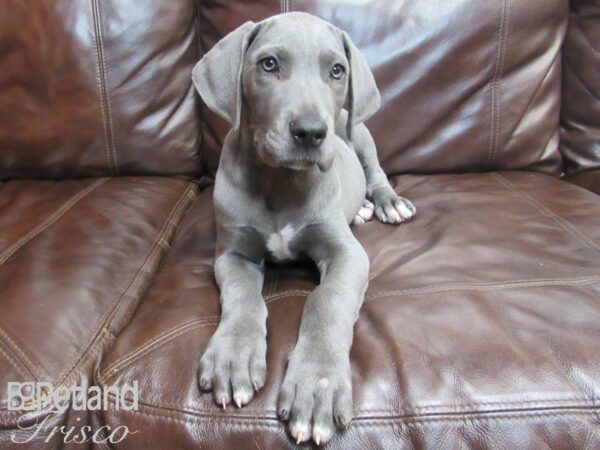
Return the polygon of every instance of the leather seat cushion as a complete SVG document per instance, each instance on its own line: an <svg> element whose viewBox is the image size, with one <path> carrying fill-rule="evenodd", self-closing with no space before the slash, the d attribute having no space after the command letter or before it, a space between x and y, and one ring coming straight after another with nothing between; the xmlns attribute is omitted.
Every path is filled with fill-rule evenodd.
<svg viewBox="0 0 600 450"><path fill-rule="evenodd" d="M60 181L12 181L0 184L0 354L0 424L13 428L20 412L7 411L7 382L39 381L50 382L57 386L91 381L92 368L97 364L101 354L113 341L115 336L129 319L142 294L148 287L176 227L197 193L195 185L183 180L160 178L101 178L95 179Z"/></svg>
<svg viewBox="0 0 600 450"><path fill-rule="evenodd" d="M396 227L375 222L353 228L356 235L367 250L371 263L370 286L356 327L352 355L355 418L351 426L327 446L340 449L487 446L510 448L570 448L598 444L600 353L600 197L568 183L543 174L507 172L486 174L411 176L394 177L395 189L413 201L419 210L414 221ZM140 403L138 412L109 409L101 419L112 426L122 425L145 432L128 436L126 444L138 448L174 447L241 448L248 445L264 448L294 447L276 416L276 400L288 356L295 343L305 297L315 285L318 276L310 265L269 266L264 292L268 307L267 385L247 407L219 409L208 394L200 394L196 382L197 361L219 322L219 295L213 279L214 223L210 190L202 193L180 227L160 272L133 318L103 361L96 379L102 386L140 383Z"/></svg>

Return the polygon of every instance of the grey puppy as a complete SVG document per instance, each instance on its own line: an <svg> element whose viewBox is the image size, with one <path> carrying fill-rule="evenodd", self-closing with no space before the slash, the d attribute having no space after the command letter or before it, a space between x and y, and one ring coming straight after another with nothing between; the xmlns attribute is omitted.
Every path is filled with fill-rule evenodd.
<svg viewBox="0 0 600 450"><path fill-rule="evenodd" d="M234 125L225 139L214 190L217 230L215 274L221 293L222 318L220 323L200 361L199 384L203 390L212 390L216 402L224 407L233 400L239 408L248 403L266 380L266 326L267 310L262 294L265 258L280 261L309 256L320 270L320 284L306 299L297 343L291 354L278 401L278 415L289 422L290 433L299 443L313 438L317 445L331 439L337 427L346 427L352 417L351 371L349 357L354 327L368 282L369 262L366 253L350 231L349 223L363 223L374 215L385 223L399 223L415 215L413 204L395 194L379 164L373 139L362 123L377 111L381 99L367 62L345 33L324 21L306 13L287 13L256 23L247 22L221 40L193 69L193 82L208 107Z"/></svg>

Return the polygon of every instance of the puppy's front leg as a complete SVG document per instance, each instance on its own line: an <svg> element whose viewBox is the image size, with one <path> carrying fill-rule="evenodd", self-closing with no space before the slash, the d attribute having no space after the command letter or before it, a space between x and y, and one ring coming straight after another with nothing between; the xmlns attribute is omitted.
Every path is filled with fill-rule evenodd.
<svg viewBox="0 0 600 450"><path fill-rule="evenodd" d="M266 377L266 326L267 310L261 291L264 278L264 265L256 263L237 253L224 253L217 257L215 264L215 275L221 291L221 301L222 313L219 325L200 361L199 383L202 390L212 390L215 402L224 407L233 400L240 407L248 403L256 391L263 387Z"/></svg>
<svg viewBox="0 0 600 450"><path fill-rule="evenodd" d="M356 240L345 222L328 227L310 227L302 238L304 251L317 263L321 272L321 283L308 297L305 305L297 343L290 357L286 374L281 389L278 405L278 414L282 419L290 421L290 432L298 443L312 438L318 445L330 439L336 427L346 427L352 417L352 393L349 355L353 334L353 330L368 282L369 261L365 251Z"/></svg>
<svg viewBox="0 0 600 450"><path fill-rule="evenodd" d="M373 139L370 133L364 124L360 124L355 127L355 131L353 140L355 150L363 167L367 181L367 197L374 203L374 214L381 222L396 224L411 219L416 213L416 209L410 201L396 194L392 188L378 160L376 147Z"/></svg>

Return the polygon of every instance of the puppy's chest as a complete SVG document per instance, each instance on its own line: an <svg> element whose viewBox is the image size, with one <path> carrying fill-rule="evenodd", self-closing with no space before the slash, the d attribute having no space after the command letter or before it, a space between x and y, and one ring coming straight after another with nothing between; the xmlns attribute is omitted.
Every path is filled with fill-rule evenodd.
<svg viewBox="0 0 600 450"><path fill-rule="evenodd" d="M271 257L276 261L287 261L296 259L298 257L298 253L294 249L293 243L298 236L298 229L295 229L292 224L289 223L277 230L271 233L266 236L266 247L270 257Z"/></svg>

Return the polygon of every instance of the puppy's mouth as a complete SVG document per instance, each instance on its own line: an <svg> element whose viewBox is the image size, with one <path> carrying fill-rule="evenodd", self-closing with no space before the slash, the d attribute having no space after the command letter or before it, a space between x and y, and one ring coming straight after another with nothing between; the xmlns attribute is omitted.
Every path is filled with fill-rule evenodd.
<svg viewBox="0 0 600 450"><path fill-rule="evenodd" d="M316 166L323 172L329 170L333 161L333 155L328 155L332 153L326 150L326 143L324 142L322 147L317 149L306 149L299 147L292 139L283 136L275 130L270 130L265 133L259 132L255 133L254 144L256 150L263 163L271 167L289 169L299 171L307 170Z"/></svg>

